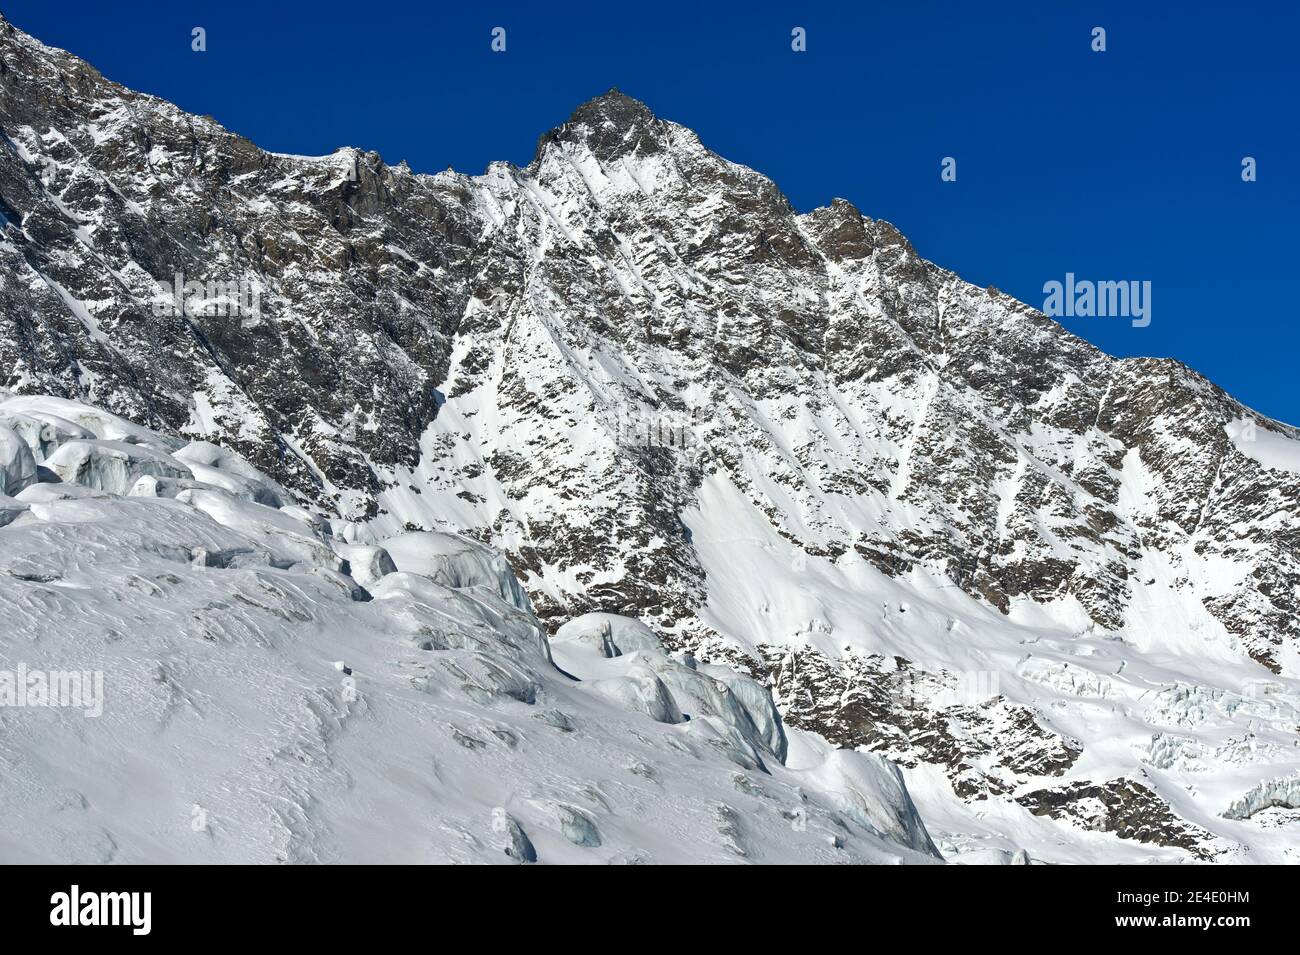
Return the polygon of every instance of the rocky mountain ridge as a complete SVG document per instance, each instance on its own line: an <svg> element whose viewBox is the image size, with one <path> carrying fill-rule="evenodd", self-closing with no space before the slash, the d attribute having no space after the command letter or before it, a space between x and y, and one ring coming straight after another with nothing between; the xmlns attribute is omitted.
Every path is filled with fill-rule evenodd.
<svg viewBox="0 0 1300 955"><path fill-rule="evenodd" d="M1217 833L1220 807L1182 808L1201 823L1167 822L1184 783L1153 778L1132 749L1094 766L1092 749L1110 749L1089 707L1122 707L1126 732L1150 743L1176 708L1149 712L1149 700L1176 687L1244 701L1223 717L1236 732L1258 734L1251 705L1291 700L1300 666L1300 472L1296 430L1258 415L1174 360L1110 358L1034 309L923 260L898 230L843 201L800 215L769 179L711 153L693 133L613 90L579 107L567 123L543 136L528 167L494 164L482 176L417 174L355 149L316 159L269 154L208 120L108 82L87 64L0 23L0 366L11 390L87 400L161 431L230 445L362 544L420 528L467 534L507 554L548 631L584 612L610 612L644 620L668 646L772 680L784 710L841 745L870 747L904 763L940 767L958 802L993 798L1182 846L1184 828ZM934 692L969 673L997 674L996 712L955 713L930 701L875 695L864 709L843 688L889 672L915 668ZM178 278L248 291L255 314L212 314L210 295L168 312ZM1070 814L1060 803L1095 798L1099 786L1120 811ZM1008 736L992 750L969 742L992 725ZM1115 822L1136 802L1153 821L1146 827ZM1282 718L1272 745L1290 746ZM779 672L787 655L808 665ZM1068 797L1033 795L1065 785Z"/></svg>

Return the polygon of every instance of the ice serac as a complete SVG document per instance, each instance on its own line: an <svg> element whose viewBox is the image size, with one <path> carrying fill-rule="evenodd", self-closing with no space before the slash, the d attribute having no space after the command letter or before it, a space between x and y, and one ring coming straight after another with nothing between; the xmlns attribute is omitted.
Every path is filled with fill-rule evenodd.
<svg viewBox="0 0 1300 955"><path fill-rule="evenodd" d="M662 650L662 643L650 628L639 620L615 614L601 613L587 613L569 620L558 628L553 636L554 640L563 642L572 641L597 649L604 657L612 657L641 650Z"/></svg>
<svg viewBox="0 0 1300 955"><path fill-rule="evenodd" d="M272 155L212 122L109 82L88 65L0 21L0 201L0 371L16 397L0 401L0 422L24 439L39 466L72 441L126 442L190 460L192 479L150 475L140 490L243 522L230 493L263 503L237 472L196 456L208 444L238 452L291 504L318 508L339 545L384 548L399 573L359 560L362 586L431 648L465 641L460 631L417 621L420 607L473 576L477 610L454 598L463 619L508 629L534 610L547 634L591 613L633 618L650 631L673 665L641 661L679 705L711 708L691 731L737 760L782 766L774 724L747 683L710 701L698 678L740 672L772 696L790 728L897 761L943 853L1056 861L1294 857L1287 830L1223 816L1224 807L1258 784L1300 769L1286 719L1300 685L1300 433L1254 412L1175 360L1109 357L1030 307L925 260L897 228L842 201L801 214L767 177L712 153L695 134L616 90L593 99L541 139L528 166L494 163L482 176L417 174L354 148L316 159ZM174 309L176 278L244 283L259 293L257 314L232 318ZM672 714L632 660L611 629L612 649L589 666L663 716ZM50 507L63 492L27 488L22 503ZM37 393L90 402L94 413L27 397ZM743 822L719 811L717 821L743 849ZM989 845L989 807L1012 835ZM1191 740L1152 751L1152 738L1177 732ZM296 558L329 572L312 548Z"/></svg>
<svg viewBox="0 0 1300 955"><path fill-rule="evenodd" d="M36 461L27 443L8 427L0 426L0 494L9 495L18 493L36 480Z"/></svg>
<svg viewBox="0 0 1300 955"><path fill-rule="evenodd" d="M474 541L461 538L451 534L428 532L408 532L385 540L383 546L397 570L422 575L453 589L482 587L495 594L512 606L521 610L531 610L526 594L509 565L502 556Z"/></svg>
<svg viewBox="0 0 1300 955"><path fill-rule="evenodd" d="M74 440L61 445L45 462L45 466L63 481L122 495L127 494L139 479L143 476L186 479L194 477L191 471L186 465L162 453L143 446L114 441Z"/></svg>

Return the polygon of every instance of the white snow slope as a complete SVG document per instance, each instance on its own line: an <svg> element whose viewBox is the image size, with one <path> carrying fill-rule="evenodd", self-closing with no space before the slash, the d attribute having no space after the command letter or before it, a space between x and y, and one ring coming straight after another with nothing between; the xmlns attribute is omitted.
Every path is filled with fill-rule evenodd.
<svg viewBox="0 0 1300 955"><path fill-rule="evenodd" d="M4 465L6 492L0 504L0 862L186 862L939 862L895 766L875 755L838 750L797 731L790 744L767 690L740 675L668 656L653 638L625 639L627 653L565 640L559 670L522 589L503 559L478 544L443 533L403 534L388 552L354 539L365 530L273 504L276 487L237 456L201 442L187 446L76 402L30 396L0 401L0 446L12 460L34 450L44 469ZM75 706L43 705L31 673L53 682L70 671L102 675L102 694ZM8 425L35 419L30 446ZM635 621L597 621L619 633Z"/></svg>

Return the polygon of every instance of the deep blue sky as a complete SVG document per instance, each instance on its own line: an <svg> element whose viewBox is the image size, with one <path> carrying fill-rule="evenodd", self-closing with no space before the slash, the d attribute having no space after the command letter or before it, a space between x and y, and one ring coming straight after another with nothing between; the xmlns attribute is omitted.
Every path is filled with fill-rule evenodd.
<svg viewBox="0 0 1300 955"><path fill-rule="evenodd" d="M1294 3L1088 2L943 3L903 0L875 3L471 3L272 0L196 3L179 0L0 0L5 16L44 41L85 57L110 78L213 117L267 149L313 155L354 144L424 171L480 172L493 159L528 162L539 134L565 120L576 104L613 86L648 103L658 115L691 126L714 151L770 175L802 211L842 197L900 227L923 255L982 285L996 286L1040 307L1043 283L1073 271L1079 278L1152 281L1152 324L1139 330L1120 318L1064 319L1066 326L1114 354L1179 357L1262 412L1300 425L1296 288L1300 214L1300 58L1295 51L1300 22ZM794 25L808 29L808 52L789 50ZM208 52L191 52L190 29L207 28ZM490 30L507 28L507 53L490 52ZM1108 52L1090 51L1092 27L1107 28ZM956 156L958 180L940 182L940 160ZM1258 182L1241 182L1241 159L1258 159Z"/></svg>

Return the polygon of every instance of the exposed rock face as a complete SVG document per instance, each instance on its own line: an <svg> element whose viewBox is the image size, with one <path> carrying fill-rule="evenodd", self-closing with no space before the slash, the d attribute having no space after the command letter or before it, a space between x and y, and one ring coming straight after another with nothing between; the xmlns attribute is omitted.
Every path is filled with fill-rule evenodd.
<svg viewBox="0 0 1300 955"><path fill-rule="evenodd" d="M1017 799L1036 815L1047 815L1060 819L1070 819L1086 829L1115 833L1119 838L1179 846L1198 856L1213 858L1213 853L1204 846L1213 839L1210 834L1181 820L1171 812L1161 799L1147 787L1131 779L1116 779L1101 785L1078 783L1059 788L1032 792Z"/></svg>
<svg viewBox="0 0 1300 955"><path fill-rule="evenodd" d="M1003 696L980 694L977 687L960 687L956 677L923 673L904 660L850 655L838 663L809 649L801 651L764 647L778 702L789 725L815 730L837 745L881 752L904 767L928 762L943 766L957 795L976 801L1011 792L1030 778L1061 775L1072 767L1082 749L1079 743L1039 726L1031 709L1009 703Z"/></svg>
<svg viewBox="0 0 1300 955"><path fill-rule="evenodd" d="M417 438L436 410L434 386L446 373L451 337L464 306L474 223L463 212L469 199L456 177L418 177L352 149L316 161L273 156L206 119L113 84L76 57L43 46L0 21L0 124L0 194L6 223L0 265L8 279L0 290L0 369L17 390L86 398L151 425L230 441L284 482L345 512L364 512L380 485L367 457L378 467L414 460ZM257 302L257 314L219 315L221 302L191 303L181 315L172 308L177 275L185 282L241 284Z"/></svg>
<svg viewBox="0 0 1300 955"><path fill-rule="evenodd" d="M300 499L358 523L351 534L361 544L409 531L457 530L506 553L547 629L588 611L640 617L667 645L774 680L791 719L840 743L943 766L958 794L976 800L1069 772L1090 741L1050 727L1028 697L948 710L928 704L901 709L863 690L837 695L893 654L940 683L966 631L893 648L874 624L821 623L797 634L775 617L792 592L771 590L772 611L748 616L728 605L764 595L752 574L729 586L725 558L780 554L796 577L810 563L890 588L928 582L968 596L981 634L1029 614L1104 649L1178 640L1191 656L1205 642L1291 678L1300 660L1300 474L1251 451L1251 438L1295 442L1296 430L1259 416L1174 360L1110 358L1034 309L923 260L898 230L843 201L800 215L769 179L711 153L694 134L614 91L588 102L541 140L527 168L495 163L481 176L419 175L352 148L318 159L274 156L207 120L109 82L76 57L45 47L0 20L0 383L18 393L44 392L89 400L164 432L231 445ZM255 293L256 313L220 314L226 295L169 311L176 275ZM791 646L810 667L795 678L775 662ZM828 618L847 586L814 595ZM840 656L844 631L864 656ZM1132 693L1178 678L1162 671Z"/></svg>

